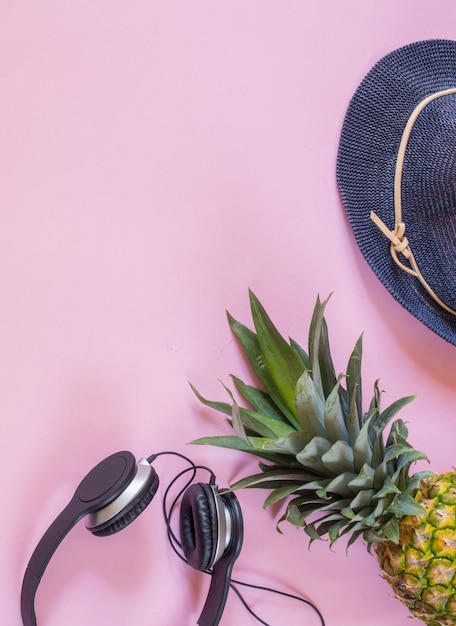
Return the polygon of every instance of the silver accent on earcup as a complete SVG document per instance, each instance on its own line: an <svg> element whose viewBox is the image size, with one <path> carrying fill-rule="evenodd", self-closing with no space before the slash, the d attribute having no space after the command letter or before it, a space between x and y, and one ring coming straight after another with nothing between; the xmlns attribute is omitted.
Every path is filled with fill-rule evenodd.
<svg viewBox="0 0 456 626"><path fill-rule="evenodd" d="M88 515L86 519L86 528L90 530L107 523L126 508L141 492L148 481L153 470L150 464L145 459L141 458L137 463L136 473L133 479L123 492L114 500L110 504L103 508Z"/></svg>
<svg viewBox="0 0 456 626"><path fill-rule="evenodd" d="M214 559L212 565L216 563L224 553L230 542L232 530L232 519L227 507L224 502L222 497L220 496L216 486L211 485L214 494L216 510L218 532L217 535L217 542Z"/></svg>

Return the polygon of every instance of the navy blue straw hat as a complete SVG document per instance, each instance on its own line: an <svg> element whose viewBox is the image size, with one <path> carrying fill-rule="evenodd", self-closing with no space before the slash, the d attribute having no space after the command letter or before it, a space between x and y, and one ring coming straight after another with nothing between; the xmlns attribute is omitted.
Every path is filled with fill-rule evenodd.
<svg viewBox="0 0 456 626"><path fill-rule="evenodd" d="M456 40L429 40L410 44L389 53L374 66L361 83L350 102L342 128L337 161L337 179L342 200L360 250L377 276L394 297L411 313L448 342L456 345Z"/></svg>

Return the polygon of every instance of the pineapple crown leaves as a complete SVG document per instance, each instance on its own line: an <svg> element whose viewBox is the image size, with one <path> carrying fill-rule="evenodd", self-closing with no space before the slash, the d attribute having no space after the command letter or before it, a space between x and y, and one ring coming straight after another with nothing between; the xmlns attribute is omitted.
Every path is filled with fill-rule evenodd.
<svg viewBox="0 0 456 626"><path fill-rule="evenodd" d="M286 340L279 332L255 295L249 291L254 332L228 314L228 322L239 342L258 380L259 386L250 385L233 376L234 387L249 408L239 406L231 391L227 389L230 402L211 401L205 398L192 386L193 391L202 403L226 415L234 434L200 438L192 443L213 445L247 452L261 458L260 472L238 481L231 488L262 488L270 491L264 506L280 503L287 505L279 523L285 520L305 530L311 541L328 537L332 543L344 536L349 536L349 545L361 536L370 544L387 540L397 542L399 538L399 519L406 515L418 515L424 512L411 493L425 473L409 476L411 465L427 457L407 443L408 431L402 419L392 421L400 410L412 400L413 396L401 398L382 411L380 404L381 394L377 380L367 412L363 412L361 368L362 362L362 334L358 340L349 358L345 374L336 374L331 354L327 324L324 315L328 299L322 302L317 298L310 325L307 352L293 339ZM390 430L386 437L385 430L390 423Z"/></svg>

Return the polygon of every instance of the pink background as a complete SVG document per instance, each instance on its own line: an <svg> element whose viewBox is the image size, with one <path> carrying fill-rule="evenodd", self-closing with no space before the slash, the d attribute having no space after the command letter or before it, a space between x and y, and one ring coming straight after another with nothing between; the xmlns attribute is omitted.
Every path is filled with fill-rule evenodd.
<svg viewBox="0 0 456 626"><path fill-rule="evenodd" d="M365 396L380 377L385 403L415 392L420 397L404 411L414 445L428 453L434 471L450 470L454 464L454 349L405 312L375 279L357 249L340 202L335 180L335 162L340 128L349 99L362 77L381 56L406 42L435 37L456 38L456 5L453 0L212 1L3 0L0 6L1 347L0 390L3 460L1 607L5 623L19 626L19 591L24 568L37 541L88 470L109 453L128 448L139 458L164 449L179 450L214 468L221 485L257 470L256 460L238 453L186 445L192 438L226 432L222 416L199 406L186 381L192 381L205 395L222 400L229 374L246 375L245 364L226 324L225 309L250 324L247 289L252 287L282 331L305 343L314 299L334 292L327 314L337 369L342 371L358 334L365 332ZM161 511L163 489L135 524L109 540L94 539L80 523L57 551L37 596L39 626L106 624L194 625L206 595L209 578L180 563L168 547ZM346 555L345 545L314 544L309 553L304 533L284 526L282 536L275 532L276 511L262 511L263 492L239 493L245 521L245 545L235 569L237 578L302 593L319 604L329 626L407 626L414 623L381 578L375 560L358 541ZM245 596L270 624L319 624L312 612L292 602L250 590ZM221 624L255 624L232 594ZM164 486L183 467L173 460L159 460L155 465Z"/></svg>

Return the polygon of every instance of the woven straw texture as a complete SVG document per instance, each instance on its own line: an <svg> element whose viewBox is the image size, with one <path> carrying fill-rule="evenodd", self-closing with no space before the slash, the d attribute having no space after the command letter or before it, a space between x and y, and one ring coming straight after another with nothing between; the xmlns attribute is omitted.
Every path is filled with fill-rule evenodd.
<svg viewBox="0 0 456 626"><path fill-rule="evenodd" d="M398 149L406 123L416 106L426 97L441 90L456 87L456 41L430 40L410 44L392 52L379 61L365 77L350 102L342 128L337 163L337 179L342 200L359 247L374 272L394 297L411 313L448 342L456 344L456 317L445 311L426 291L417 278L406 273L395 264L389 252L389 241L370 219L370 210L374 211L391 230L395 226L393 194L395 169ZM424 108L412 130L404 161L402 191L402 218L406 226L406 236L422 274L435 293L452 309L456 309L456 95L448 95L436 99Z"/></svg>

